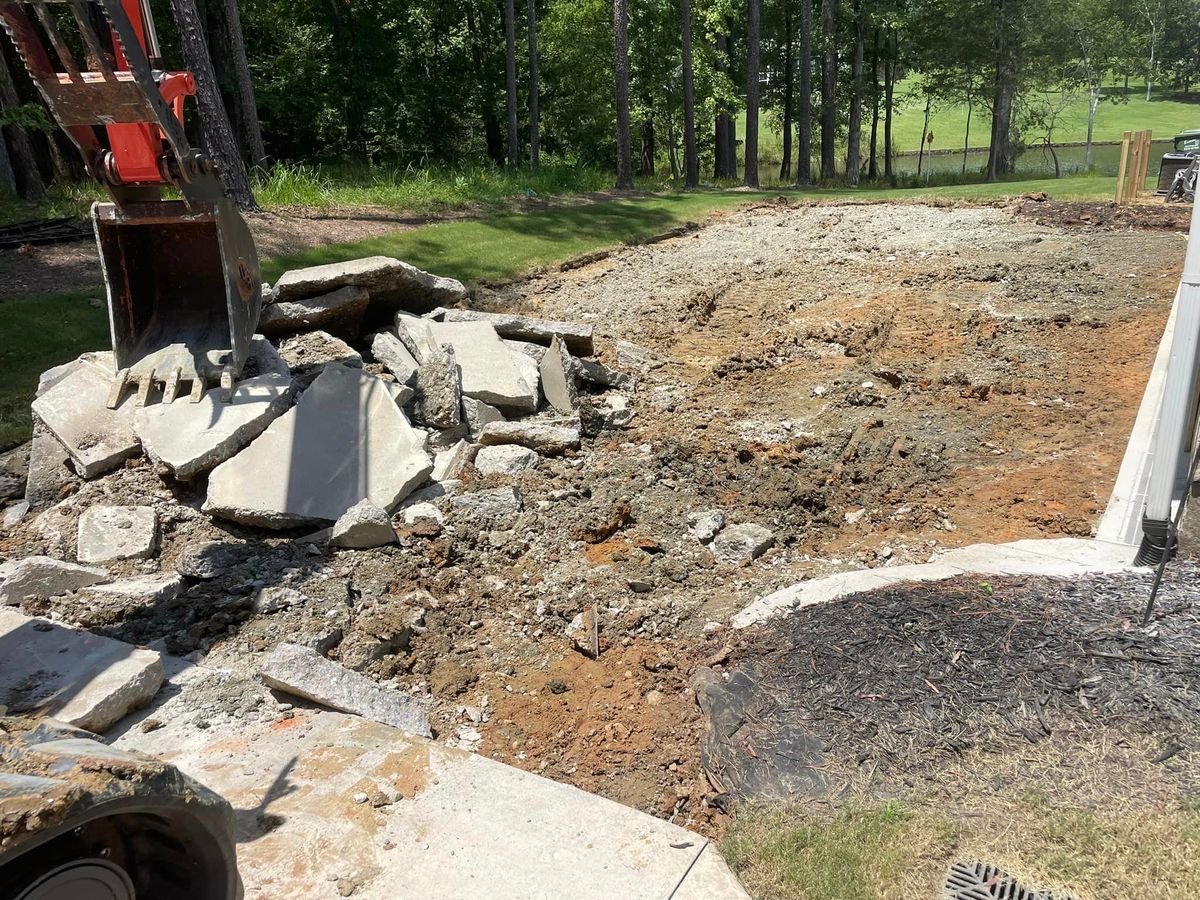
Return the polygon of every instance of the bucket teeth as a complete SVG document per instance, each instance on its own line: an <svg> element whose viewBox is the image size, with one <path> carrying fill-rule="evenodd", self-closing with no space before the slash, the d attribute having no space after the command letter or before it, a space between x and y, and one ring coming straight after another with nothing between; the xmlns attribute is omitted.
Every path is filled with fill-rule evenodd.
<svg viewBox="0 0 1200 900"><path fill-rule="evenodd" d="M141 407L146 406L155 383L155 379L153 369L150 372L142 376L138 383L138 387L135 399L135 407Z"/></svg>
<svg viewBox="0 0 1200 900"><path fill-rule="evenodd" d="M125 389L130 379L130 372L127 367L118 371L113 381L107 401L107 408L112 409L116 409L120 402Z"/></svg>
<svg viewBox="0 0 1200 900"><path fill-rule="evenodd" d="M164 403L173 403L179 391L182 378L182 371L181 367L175 367L166 379L162 401Z"/></svg>
<svg viewBox="0 0 1200 900"><path fill-rule="evenodd" d="M192 382L192 387L190 395L190 402L194 404L200 402L203 398L206 388L205 381L202 375L197 375Z"/></svg>
<svg viewBox="0 0 1200 900"><path fill-rule="evenodd" d="M227 404L231 402L232 398L234 382L234 373L231 366L227 365L223 367L220 378L220 399L222 403Z"/></svg>

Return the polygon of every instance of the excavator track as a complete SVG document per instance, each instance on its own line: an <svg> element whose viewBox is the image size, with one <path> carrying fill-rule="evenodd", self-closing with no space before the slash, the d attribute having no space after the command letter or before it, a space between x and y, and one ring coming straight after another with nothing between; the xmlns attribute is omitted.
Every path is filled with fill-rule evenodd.
<svg viewBox="0 0 1200 900"><path fill-rule="evenodd" d="M4 717L0 719L0 897L26 900L241 900L243 894L236 866L233 814L228 802L166 763L146 755L113 748L94 735L53 720Z"/></svg>

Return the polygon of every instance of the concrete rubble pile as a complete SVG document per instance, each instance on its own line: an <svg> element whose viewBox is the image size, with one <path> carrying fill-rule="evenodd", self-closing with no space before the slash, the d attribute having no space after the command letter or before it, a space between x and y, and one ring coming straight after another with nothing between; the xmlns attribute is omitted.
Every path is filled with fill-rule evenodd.
<svg viewBox="0 0 1200 900"><path fill-rule="evenodd" d="M115 367L111 353L98 350L43 374L33 403L34 437L30 445L0 456L5 530L25 522L52 550L0 564L0 600L39 613L52 598L74 593L97 606L167 602L245 562L223 542L202 541L186 548L170 566L160 566L161 534L207 517L216 528L259 542L286 538L303 554L343 553L395 545L399 534L436 528L456 516L512 514L524 508L519 480L546 457L576 456L587 439L631 424L633 379L596 361L592 325L469 310L465 286L385 256L286 272L274 286L264 286L266 305L245 371L228 396L211 389L195 404L187 395L164 403L159 384L143 406L131 395L112 410L106 404ZM332 633L288 635L297 646L260 675L270 685L339 709L361 713L426 734L430 728L422 715L392 712L394 700L358 698L364 687L307 660L337 643ZM142 467L159 479L153 503L130 503L108 484L131 467ZM263 588L253 610L268 613L306 601L288 588Z"/></svg>

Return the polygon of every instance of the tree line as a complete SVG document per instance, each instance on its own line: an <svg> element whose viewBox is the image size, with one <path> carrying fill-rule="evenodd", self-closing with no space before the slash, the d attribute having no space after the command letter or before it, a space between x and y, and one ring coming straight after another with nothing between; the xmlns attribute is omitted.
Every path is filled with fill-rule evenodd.
<svg viewBox="0 0 1200 900"><path fill-rule="evenodd" d="M191 126L251 203L247 173L276 161L341 161L356 165L450 166L481 163L536 168L546 162L615 168L617 187L631 188L635 175L669 174L690 187L709 177L759 185L758 123L768 121L783 136L779 179L796 183L895 179L893 116L906 103L925 115L944 103L967 107L965 145L988 147L987 179L1008 175L1023 145L1048 143L1069 97L1086 96L1090 131L1100 104L1124 99L1131 79L1145 84L1147 100L1165 85L1186 93L1200 74L1199 0L523 0L152 0L169 65L189 67L200 81L199 116ZM45 181L80 176L5 41L0 76L0 182L34 200ZM970 122L988 117L991 131L972 144Z"/></svg>

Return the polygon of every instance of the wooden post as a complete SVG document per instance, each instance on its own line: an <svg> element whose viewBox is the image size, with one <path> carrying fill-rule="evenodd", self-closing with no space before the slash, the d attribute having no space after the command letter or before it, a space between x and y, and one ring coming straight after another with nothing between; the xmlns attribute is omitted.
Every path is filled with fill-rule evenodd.
<svg viewBox="0 0 1200 900"><path fill-rule="evenodd" d="M1123 134L1119 163L1116 188L1115 201L1118 205L1123 204L1124 200L1124 190L1129 158L1130 148L1132 133L1126 130Z"/></svg>
<svg viewBox="0 0 1200 900"><path fill-rule="evenodd" d="M1143 164L1140 172L1139 193L1144 193L1146 189L1146 179L1147 181L1150 162L1152 137L1153 131L1148 129L1144 133L1144 141Z"/></svg>

